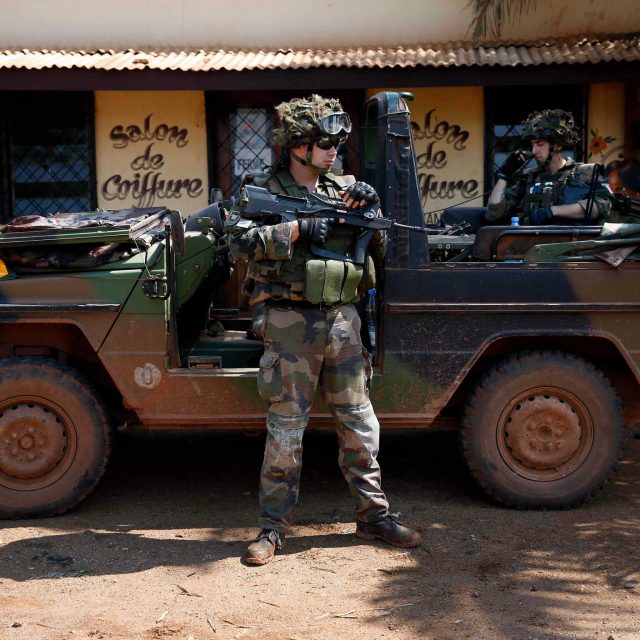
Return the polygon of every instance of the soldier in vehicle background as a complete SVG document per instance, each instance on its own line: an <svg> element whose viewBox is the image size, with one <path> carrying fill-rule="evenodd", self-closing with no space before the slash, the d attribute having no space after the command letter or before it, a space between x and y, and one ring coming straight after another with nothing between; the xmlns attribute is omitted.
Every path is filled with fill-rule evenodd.
<svg viewBox="0 0 640 640"><path fill-rule="evenodd" d="M613 201L610 221L620 223L629 223L638 224L640 220L640 162L632 160L616 160L607 165L606 172L609 188L613 195Z"/></svg>
<svg viewBox="0 0 640 640"><path fill-rule="evenodd" d="M310 253L309 244L319 244L344 254L352 244L354 229L331 229L326 218L310 218L272 225L259 225L232 212L227 222L231 251L237 259L249 262L248 274L253 284L250 305L265 303L266 310L262 330L265 346L258 377L259 393L268 405L266 446L260 481L260 533L248 548L243 560L250 565L262 565L272 560L276 550L281 548L298 498L303 436L319 381L326 402L336 422L340 448L339 463L356 504L357 536L367 539L379 538L400 547L415 547L422 541L418 533L398 523L388 512L388 502L382 490L378 455L379 425L367 393L372 371L370 360L360 341L361 320L354 304L359 298L365 272L373 270L370 261L363 266L345 261L320 258ZM246 179L273 192L298 197L314 192L344 201L349 208L378 203L376 191L368 184L331 173L339 148L351 130L351 122L338 101L314 95L307 99L297 99L280 104L276 109L281 124L274 132L274 139L283 149L282 159L264 174ZM386 234L377 232L368 247L372 255L381 261L386 249Z"/></svg>
<svg viewBox="0 0 640 640"><path fill-rule="evenodd" d="M630 197L636 200L640 200L640 162L631 160L623 160L619 161L614 161L607 165L606 172L610 189L614 194L621 193Z"/></svg>
<svg viewBox="0 0 640 640"><path fill-rule="evenodd" d="M509 224L511 217L516 215L524 224L541 225L562 224L566 225L599 224L607 217L610 207L610 199L606 188L596 183L590 218L586 220L590 190L595 165L576 162L563 154L563 150L576 144L580 138L571 113L558 109L550 109L530 114L523 123L522 140L531 147L531 154L518 150L510 154L497 173L497 180L489 198L486 220L495 224ZM522 169L531 156L536 160L537 167Z"/></svg>

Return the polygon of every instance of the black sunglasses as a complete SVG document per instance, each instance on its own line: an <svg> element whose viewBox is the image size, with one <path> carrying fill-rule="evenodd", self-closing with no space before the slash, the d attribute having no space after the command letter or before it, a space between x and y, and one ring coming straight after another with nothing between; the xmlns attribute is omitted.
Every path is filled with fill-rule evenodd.
<svg viewBox="0 0 640 640"><path fill-rule="evenodd" d="M322 150L328 150L334 147L338 150L344 141L339 138L324 138L319 140L315 143L318 148Z"/></svg>

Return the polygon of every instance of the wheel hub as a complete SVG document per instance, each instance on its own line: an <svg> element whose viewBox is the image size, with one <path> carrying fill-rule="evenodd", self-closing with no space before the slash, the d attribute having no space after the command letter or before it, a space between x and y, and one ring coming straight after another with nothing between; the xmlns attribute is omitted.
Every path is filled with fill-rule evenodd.
<svg viewBox="0 0 640 640"><path fill-rule="evenodd" d="M572 458L579 448L582 435L582 429L578 415L569 403L557 397L545 394L526 398L513 407L506 419L504 434L506 444L513 457L524 466L536 470L555 470Z"/></svg>
<svg viewBox="0 0 640 640"><path fill-rule="evenodd" d="M49 408L35 402L24 402L10 405L0 411L0 471L10 477L21 479L31 479L41 477L56 467L64 455L67 445L67 434L62 418Z"/></svg>

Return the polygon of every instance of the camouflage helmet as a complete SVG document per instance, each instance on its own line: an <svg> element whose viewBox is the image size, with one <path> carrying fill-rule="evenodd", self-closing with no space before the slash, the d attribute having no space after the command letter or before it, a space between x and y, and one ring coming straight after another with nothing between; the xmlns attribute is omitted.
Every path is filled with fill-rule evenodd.
<svg viewBox="0 0 640 640"><path fill-rule="evenodd" d="M534 112L529 115L526 120L522 122L522 136L523 140L530 141L536 139L543 139L555 144L559 144L565 147L570 147L577 143L579 139L579 135L574 120L573 115L569 112L559 109L547 109L540 112Z"/></svg>
<svg viewBox="0 0 640 640"><path fill-rule="evenodd" d="M279 104L276 108L280 126L273 130L273 141L285 148L291 148L305 144L312 144L324 137L340 135L341 141L346 140L347 135L351 130L351 122L348 115L343 111L340 102L336 99L322 97L314 93L308 98L298 98Z"/></svg>

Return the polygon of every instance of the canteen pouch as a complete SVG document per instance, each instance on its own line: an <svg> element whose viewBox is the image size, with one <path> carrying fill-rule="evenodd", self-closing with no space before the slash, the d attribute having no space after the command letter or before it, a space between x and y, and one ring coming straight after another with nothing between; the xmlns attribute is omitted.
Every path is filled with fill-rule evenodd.
<svg viewBox="0 0 640 640"><path fill-rule="evenodd" d="M314 304L326 304L331 305L340 302L352 302L357 296L357 289L362 277L363 267L346 261L312 258L307 258L305 262L305 296L308 301Z"/></svg>

